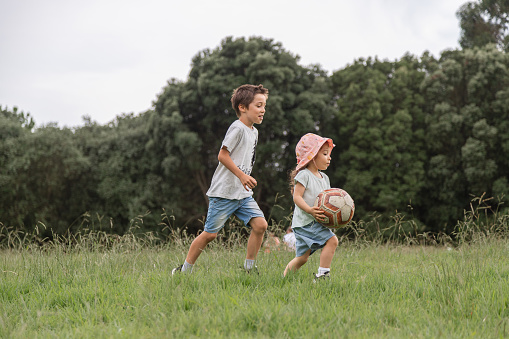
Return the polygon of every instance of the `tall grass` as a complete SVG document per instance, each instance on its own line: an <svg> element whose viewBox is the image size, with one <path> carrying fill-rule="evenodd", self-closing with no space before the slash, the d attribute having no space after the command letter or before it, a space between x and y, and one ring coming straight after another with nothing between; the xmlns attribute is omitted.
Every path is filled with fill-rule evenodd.
<svg viewBox="0 0 509 339"><path fill-rule="evenodd" d="M494 238L484 243L466 244L456 248L432 246L375 245L344 243L337 250L332 267L332 279L315 284L311 281L318 264L318 255L313 255L305 266L294 274L282 279L282 270L294 254L283 250L259 253L258 264L260 274L248 274L239 268L243 261L245 249L240 246L225 248L218 242L211 244L200 258L193 273L171 276L171 270L184 258L187 247L179 246L134 249L130 246L99 250L59 251L56 247L51 250L2 250L0 257L0 337L109 337L117 335L131 337L259 337L305 338L310 337L445 337L450 338L479 337L503 337L509 335L509 241Z"/></svg>
<svg viewBox="0 0 509 339"><path fill-rule="evenodd" d="M388 221L380 218L352 224L349 229L338 232L341 242L334 257L331 280L314 284L311 279L319 264L319 254L315 254L299 271L284 278L281 273L294 254L282 248L260 253L257 260L260 274L248 274L240 269L245 256L245 232L236 232L233 223L201 255L192 274L171 275L171 269L183 261L193 237L173 226L171 216L162 214L158 232L137 233L144 216L132 219L130 231L121 236L108 234L106 226L86 215L79 233L40 238L37 229L31 235L16 231L0 224L0 338L59 337L117 337L298 338L320 337L335 338L363 338L370 337L393 338L463 338L468 337L497 338L509 336L509 248L507 215L483 214L490 201L480 199L457 225L456 234L448 235L408 232L418 227L398 214ZM270 230L278 234L288 220L270 223Z"/></svg>

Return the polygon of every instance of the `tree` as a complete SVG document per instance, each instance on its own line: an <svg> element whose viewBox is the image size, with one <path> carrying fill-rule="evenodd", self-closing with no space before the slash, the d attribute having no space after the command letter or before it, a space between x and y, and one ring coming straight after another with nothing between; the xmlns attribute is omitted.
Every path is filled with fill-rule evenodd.
<svg viewBox="0 0 509 339"><path fill-rule="evenodd" d="M287 172L295 163L294 148L300 136L308 132L315 132L326 126L333 116L332 98L326 73L317 66L303 67L298 64L299 58L286 51L280 43L276 43L272 40L254 37L249 39L228 37L222 41L221 46L212 51L208 50L201 51L194 57L188 80L184 83L170 82L155 102L155 113L158 121L172 119L179 122L179 130L169 129L168 133L157 136L158 144L169 144L182 132L182 142L190 142L190 147L185 146L192 155L180 164L187 178L179 177L179 186L187 192L189 208L184 211L189 217L196 216L203 217L207 204L206 194L213 172L217 165L217 156L221 142L229 125L237 118L230 101L233 89L244 83L262 84L269 89L269 99L263 124L257 127L260 131L257 149L257 158L253 174L259 183L255 191L256 199L269 215L276 194L284 194L288 193ZM173 146L164 150L166 159L178 158L178 151ZM286 202L287 207L293 206L289 198ZM199 227L200 223L194 222L195 227Z"/></svg>
<svg viewBox="0 0 509 339"><path fill-rule="evenodd" d="M131 220L143 214L146 224L157 224L158 215L144 215L149 211L159 212L162 206L158 204L159 196L156 189L160 181L153 172L152 163L158 160L158 154L150 152L146 146L149 141L149 122L152 116L152 110L137 115L133 114L122 114L106 126L102 126L89 122L75 133L80 149L93 165L90 171L85 174L88 186L85 190L88 196L86 208L83 212L87 211L110 220L111 231L121 234L128 230Z"/></svg>
<svg viewBox="0 0 509 339"><path fill-rule="evenodd" d="M439 69L427 75L422 84L422 92L426 100L428 148L428 159L425 198L432 202L428 204L426 222L441 230L451 231L454 224L462 215L464 210L469 208L471 197L489 196L506 194L507 190L503 185L507 180L508 167L506 153L508 136L501 128L508 128L507 92L509 77L508 69L509 61L506 53L501 52L493 45L459 51L447 51L442 54Z"/></svg>
<svg viewBox="0 0 509 339"><path fill-rule="evenodd" d="M300 66L298 57L285 50L280 43L258 37L234 39L228 36L215 50L203 50L193 58L188 80L184 82L171 79L156 98L153 109L139 114L124 114L102 126L85 117L84 126L72 130L51 125L36 128L29 114L0 107L0 221L6 225L32 231L40 221L48 227L46 235L77 231L80 216L87 212L109 221L110 232L124 233L137 215L144 215L144 230L154 230L161 219L158 212L164 210L175 217L175 225L195 232L201 229L207 208L207 191L216 166L219 148L227 128L237 117L230 103L232 90L243 83L262 84L270 90L264 123L256 127L260 130L253 176L259 181L254 195L267 216L277 221L286 220L294 206L288 190L287 174L296 164L294 148L300 137L309 131L332 138L336 144L328 172L332 186L345 188L356 201L356 218L369 218L372 211L386 217L409 212L408 205L412 206L412 218L427 225L427 230L451 232L475 196L494 196L500 203L509 193L509 56L494 44L443 52L438 60L426 52L419 58L408 54L393 62L370 58L357 60L351 65L328 76L318 65ZM505 23L505 3L485 0L475 6L483 6Z"/></svg>
<svg viewBox="0 0 509 339"><path fill-rule="evenodd" d="M75 189L77 184L81 179L82 174L88 170L89 163L77 148L73 139L72 131L68 129L61 130L52 126L47 126L38 129L34 132L23 133L1 144L9 149L5 163L2 167L2 176L6 186L3 193L0 207L2 220L6 225L27 231L33 231L39 222L47 226L40 235L44 236L51 236L53 232L60 234L65 233L74 220L81 215L81 192Z"/></svg>
<svg viewBox="0 0 509 339"><path fill-rule="evenodd" d="M336 119L331 126L338 126L334 139L338 147L333 153L332 180L342 185L355 198L358 218L366 218L369 212L375 211L392 215L397 211L404 211L410 202L417 202L420 197L419 193L423 185L425 154L424 149L424 117L423 110L424 100L419 92L420 81L424 76L420 69L423 65L415 58L407 55L400 61L395 63L370 59L360 59L350 66L333 74L332 79L338 107Z"/></svg>
<svg viewBox="0 0 509 339"><path fill-rule="evenodd" d="M0 104L0 117L13 123L29 131L32 131L35 125L35 123L29 112L28 114L21 111L18 112L18 107L14 106L11 112L8 108L2 108ZM6 136L9 132L9 128L4 128L0 136Z"/></svg>
<svg viewBox="0 0 509 339"><path fill-rule="evenodd" d="M20 140L24 140L29 133L32 127L31 123L27 123L26 115L18 112L16 106L12 111L7 108L0 107L0 222L5 222L12 221L12 213L9 211L12 203L15 201L13 193L16 188L14 180L15 173L11 169L11 162L15 159L17 155L22 154L23 150L23 146Z"/></svg>
<svg viewBox="0 0 509 339"><path fill-rule="evenodd" d="M466 2L456 13L460 21L461 32L460 43L461 47L465 49L476 47L482 47L490 43L496 44L502 50L509 51L509 0L481 0L477 2Z"/></svg>

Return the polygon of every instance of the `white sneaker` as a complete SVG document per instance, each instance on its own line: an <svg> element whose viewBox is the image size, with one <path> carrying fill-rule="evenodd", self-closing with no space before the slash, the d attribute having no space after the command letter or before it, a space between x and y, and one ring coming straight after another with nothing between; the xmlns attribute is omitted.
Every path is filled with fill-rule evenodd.
<svg viewBox="0 0 509 339"><path fill-rule="evenodd" d="M173 269L171 273L172 273L172 275L176 274L177 272L181 272L182 270L183 265L179 265L179 266Z"/></svg>
<svg viewBox="0 0 509 339"><path fill-rule="evenodd" d="M243 266L239 267L247 273L254 273L259 275L258 267L255 264L251 269L247 269Z"/></svg>
<svg viewBox="0 0 509 339"><path fill-rule="evenodd" d="M330 271L328 271L323 274L319 275L320 274L315 274L314 276L313 283L317 283L317 282L325 280L329 280L330 278L330 274L329 276Z"/></svg>

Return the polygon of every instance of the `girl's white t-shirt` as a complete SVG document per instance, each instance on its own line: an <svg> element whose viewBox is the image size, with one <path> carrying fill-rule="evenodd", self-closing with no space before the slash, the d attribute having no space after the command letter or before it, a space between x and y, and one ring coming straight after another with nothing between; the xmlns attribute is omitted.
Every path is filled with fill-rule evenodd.
<svg viewBox="0 0 509 339"><path fill-rule="evenodd" d="M324 190L330 188L330 181L327 175L323 172L319 172L323 178L316 177L312 172L307 169L303 169L297 173L294 179L295 184L298 182L302 184L305 188L303 196L304 201L311 207L313 206L317 196ZM295 204L292 221L292 228L305 226L315 220L312 215L307 213Z"/></svg>

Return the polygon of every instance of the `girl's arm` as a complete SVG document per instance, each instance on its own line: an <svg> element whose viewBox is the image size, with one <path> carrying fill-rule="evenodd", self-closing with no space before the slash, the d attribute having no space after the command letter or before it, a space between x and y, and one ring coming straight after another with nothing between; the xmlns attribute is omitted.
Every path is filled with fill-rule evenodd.
<svg viewBox="0 0 509 339"><path fill-rule="evenodd" d="M301 183L297 182L295 185L294 190L293 199L296 205L300 208L307 213L311 215L319 222L326 222L324 212L317 207L308 205L303 198L304 190L305 192L305 187Z"/></svg>
<svg viewBox="0 0 509 339"><path fill-rule="evenodd" d="M236 176L240 179L242 185L246 190L253 189L257 185L257 181L252 177L246 174L239 169L235 164L231 158L229 153L225 146L220 151L218 156L218 160L229 170Z"/></svg>

